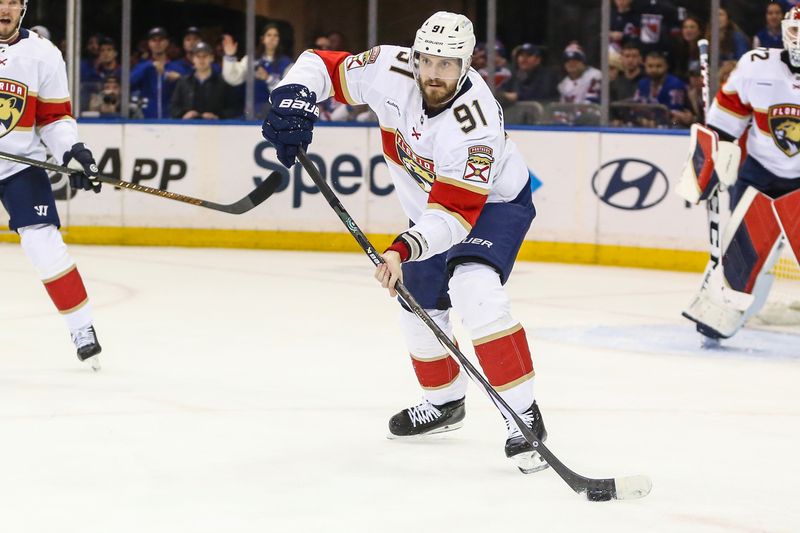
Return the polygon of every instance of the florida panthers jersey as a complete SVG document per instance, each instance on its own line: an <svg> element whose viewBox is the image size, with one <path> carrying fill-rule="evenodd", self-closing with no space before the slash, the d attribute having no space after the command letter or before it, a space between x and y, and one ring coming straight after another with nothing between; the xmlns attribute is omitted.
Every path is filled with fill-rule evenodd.
<svg viewBox="0 0 800 533"><path fill-rule="evenodd" d="M71 107L65 65L60 52L50 41L40 37L34 33L21 28L19 39L10 45L0 45L0 151L44 161L46 155L42 140L58 160L77 142L77 126L71 115ZM25 169L26 165L0 160L0 181Z"/></svg>
<svg viewBox="0 0 800 533"><path fill-rule="evenodd" d="M405 214L415 223L415 229L427 240L428 250L420 260L445 251L468 235L486 202L511 202L528 183L528 170L513 142L505 137L502 111L480 75L471 68L457 96L443 109L429 113L425 111L421 94L409 66L410 49L396 46L379 46L355 56L344 52L305 51L280 85L299 83L316 93L318 101L331 96L349 105L367 103L378 117L381 131L383 153Z"/></svg>
<svg viewBox="0 0 800 533"><path fill-rule="evenodd" d="M739 138L749 126L750 130L747 141L747 152L769 171L782 178L800 178L800 88L800 74L793 73L782 58L782 50L761 48L749 52L740 59L737 66L719 92L708 115L708 124Z"/></svg>

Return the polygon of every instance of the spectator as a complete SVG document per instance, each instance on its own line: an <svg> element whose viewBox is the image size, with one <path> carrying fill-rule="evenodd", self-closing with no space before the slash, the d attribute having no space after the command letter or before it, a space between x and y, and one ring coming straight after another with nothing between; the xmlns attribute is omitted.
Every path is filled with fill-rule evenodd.
<svg viewBox="0 0 800 533"><path fill-rule="evenodd" d="M597 69L586 64L586 57L581 47L576 43L571 43L566 48L563 55L563 63L566 76L558 85L558 90L561 102L578 104L593 103L598 103L600 98L600 91L602 83L602 73Z"/></svg>
<svg viewBox="0 0 800 533"><path fill-rule="evenodd" d="M675 123L680 126L689 128L695 122L705 123L705 110L702 97L703 81L701 73L699 69L692 69L687 73L688 81L686 95L686 109L671 111L672 117Z"/></svg>
<svg viewBox="0 0 800 533"><path fill-rule="evenodd" d="M214 58L213 49L207 44L201 41L196 44L192 51L193 72L181 78L178 82L172 96L171 107L172 117L185 120L194 119L205 119L214 120L222 118L228 118L234 115L231 91L219 73L213 71L212 66Z"/></svg>
<svg viewBox="0 0 800 533"><path fill-rule="evenodd" d="M753 43L754 48L762 47L771 48L783 48L781 23L784 13L780 3L773 1L766 5L765 17L767 25L754 36Z"/></svg>
<svg viewBox="0 0 800 533"><path fill-rule="evenodd" d="M635 98L635 102L650 104L662 104L672 111L686 111L686 86L680 79L673 75L668 73L668 65L665 56L657 52L650 52L645 58L645 76L640 82Z"/></svg>
<svg viewBox="0 0 800 533"><path fill-rule="evenodd" d="M99 47L99 51L98 56L95 62L95 67L89 75L87 81L104 81L107 77L112 76L119 80L121 76L121 66L118 60L118 53L114 40L108 37L104 37L100 40Z"/></svg>
<svg viewBox="0 0 800 533"><path fill-rule="evenodd" d="M147 44L150 58L140 62L132 69L130 83L132 90L137 92L137 96L141 105L143 117L150 119L160 119L170 117L169 108L170 97L174 88L174 84L181 76L175 71L170 72L166 71L167 58L166 51L169 42L166 30L161 27L154 27L148 33Z"/></svg>
<svg viewBox="0 0 800 533"><path fill-rule="evenodd" d="M633 0L614 0L614 5L612 6L610 36L611 46L615 52L620 53L625 43L632 41L638 41L640 37L640 32L641 14L632 8Z"/></svg>
<svg viewBox="0 0 800 533"><path fill-rule="evenodd" d="M346 41L344 36L341 32L337 31L332 31L328 33L328 37L331 50L340 51L347 51Z"/></svg>
<svg viewBox="0 0 800 533"><path fill-rule="evenodd" d="M621 73L610 84L610 98L612 102L634 99L640 81L644 75L642 69L642 55L637 44L633 42L628 42L623 47L621 57Z"/></svg>
<svg viewBox="0 0 800 533"><path fill-rule="evenodd" d="M176 72L182 77L192 73L194 66L192 58L193 49L201 40L199 28L195 26L189 26L184 32L182 43L182 47L183 55L177 59L169 62L165 67L168 72Z"/></svg>
<svg viewBox="0 0 800 533"><path fill-rule="evenodd" d="M331 50L330 40L327 35L323 34L318 34L312 41L311 49L320 50Z"/></svg>
<svg viewBox="0 0 800 533"><path fill-rule="evenodd" d="M640 37L641 49L645 55L652 51L658 51L666 54L669 50L670 41L680 33L680 24L678 8L669 0L639 0L638 10L641 14L640 25Z"/></svg>
<svg viewBox="0 0 800 533"><path fill-rule="evenodd" d="M720 30L720 61L727 60L739 60L750 48L750 43L748 38L738 25L729 18L728 11L724 8L720 8L718 13ZM710 42L710 28L707 28L706 37Z"/></svg>
<svg viewBox="0 0 800 533"><path fill-rule="evenodd" d="M735 69L737 65L737 61L733 60L726 60L721 63L719 69L718 73L719 81L720 85L724 84L727 80L730 75Z"/></svg>
<svg viewBox="0 0 800 533"><path fill-rule="evenodd" d="M530 43L526 43L513 50L513 57L515 70L511 78L499 88L498 97L503 105L510 105L522 101L555 101L558 97L557 78L554 72L542 64L542 52L541 48Z"/></svg>
<svg viewBox="0 0 800 533"><path fill-rule="evenodd" d="M269 93L280 81L292 63L291 59L280 52L280 34L277 24L268 24L262 32L259 58L255 66L255 96L254 108L256 116L262 118L266 116L269 104ZM249 60L246 56L237 61L236 56L238 49L238 45L229 34L222 37L225 55L222 73L224 80L232 86L239 86L245 83Z"/></svg>
<svg viewBox="0 0 800 533"><path fill-rule="evenodd" d="M507 66L507 61L505 57L505 47L498 41L496 41L495 48L495 64L494 87L500 87L513 75ZM471 66L488 82L489 76L487 68L487 55L485 43L478 43L473 51L472 62Z"/></svg>
<svg viewBox="0 0 800 533"><path fill-rule="evenodd" d="M41 37L48 40L51 40L51 36L50 32L48 28L42 25L37 25L30 28L30 31L37 33Z"/></svg>
<svg viewBox="0 0 800 533"><path fill-rule="evenodd" d="M93 34L88 39L86 43L83 55L80 62L80 72L81 80L89 80L92 76L92 72L94 71L99 54L100 41L106 37L100 34Z"/></svg>
<svg viewBox="0 0 800 533"><path fill-rule="evenodd" d="M680 35L673 42L671 57L672 61L672 70L675 75L684 80L688 78L690 71L699 70L700 66L698 41L700 40L704 32L703 22L697 17L693 15L689 15L683 21Z"/></svg>
<svg viewBox="0 0 800 533"><path fill-rule="evenodd" d="M120 113L121 92L120 81L117 76L110 75L104 79L102 90L96 93L91 96L88 108L91 111L98 113L102 116L118 116Z"/></svg>

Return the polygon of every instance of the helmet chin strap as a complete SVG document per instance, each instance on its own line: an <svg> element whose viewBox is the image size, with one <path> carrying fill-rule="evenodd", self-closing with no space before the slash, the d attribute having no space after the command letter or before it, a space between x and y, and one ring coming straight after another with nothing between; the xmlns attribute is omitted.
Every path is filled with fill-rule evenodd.
<svg viewBox="0 0 800 533"><path fill-rule="evenodd" d="M27 6L21 10L20 18L16 28L13 34L9 38L5 39L0 39L0 45L7 45L11 43L16 40L20 33L20 30L22 26L22 22L25 16L27 10Z"/></svg>

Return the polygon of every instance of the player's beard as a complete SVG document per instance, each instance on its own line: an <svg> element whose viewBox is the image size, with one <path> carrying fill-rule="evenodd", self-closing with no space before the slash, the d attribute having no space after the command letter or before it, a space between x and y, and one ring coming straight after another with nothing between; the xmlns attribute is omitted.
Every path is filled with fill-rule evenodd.
<svg viewBox="0 0 800 533"><path fill-rule="evenodd" d="M418 85L422 94L423 99L427 107L433 109L441 108L453 98L457 89L457 80L427 79L429 80L419 80ZM431 86L432 83L436 86Z"/></svg>
<svg viewBox="0 0 800 533"><path fill-rule="evenodd" d="M21 17L21 13L17 13L16 16L14 14L0 15L0 41L9 41L13 39L17 36L19 29ZM1 21L5 18L6 22Z"/></svg>

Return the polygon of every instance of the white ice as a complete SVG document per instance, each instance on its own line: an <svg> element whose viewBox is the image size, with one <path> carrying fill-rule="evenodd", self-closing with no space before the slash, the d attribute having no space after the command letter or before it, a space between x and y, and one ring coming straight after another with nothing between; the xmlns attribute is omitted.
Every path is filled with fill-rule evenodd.
<svg viewBox="0 0 800 533"><path fill-rule="evenodd" d="M72 246L95 306L97 331L104 348L102 372L95 374L78 362L64 326L17 245L0 245L0 531L5 533L494 532L800 532L800 506L797 499L800 434L800 337L748 330L725 349L706 353L680 313L700 281L697 274L520 262L509 284L514 313L528 329L537 373L536 391L550 435L547 446L573 470L595 478L647 473L653 479L653 493L641 500L591 503L573 493L551 469L524 477L503 457L504 424L492 404L471 386L464 429L426 441L402 442L385 439L389 415L419 400L419 392L396 325L398 306L373 282L370 263L364 255L226 250Z"/></svg>

